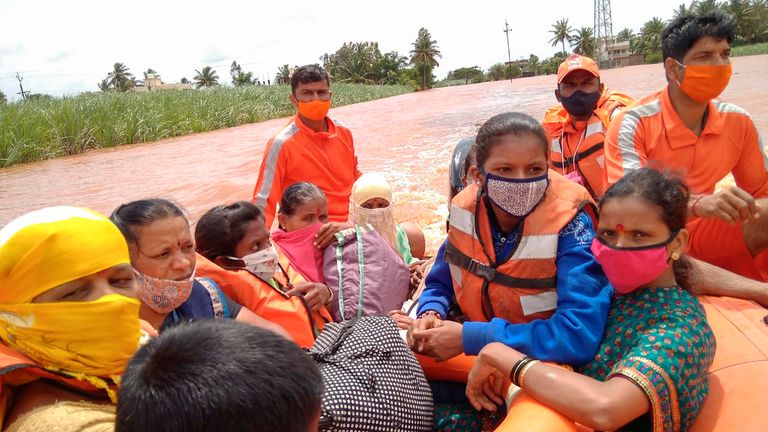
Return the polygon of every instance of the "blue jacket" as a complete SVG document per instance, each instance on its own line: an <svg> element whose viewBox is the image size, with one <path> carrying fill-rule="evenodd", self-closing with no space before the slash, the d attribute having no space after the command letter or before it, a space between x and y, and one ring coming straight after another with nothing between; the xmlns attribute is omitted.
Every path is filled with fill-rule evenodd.
<svg viewBox="0 0 768 432"><path fill-rule="evenodd" d="M581 211L560 233L556 262L557 266L557 309L550 318L537 320L527 323L512 323L500 318L494 318L489 322L467 322L463 324L462 340L464 352L468 355L477 355L484 346L493 342L501 342L527 355L542 360L568 364L585 364L593 358L603 337L613 290L590 250L591 243L594 237L594 230L590 217ZM418 315L430 309L446 316L449 305L454 298L454 292L449 267L444 260L445 242L440 247L434 264L426 279L425 288L419 300ZM508 250L517 240L506 244L498 253Z"/></svg>

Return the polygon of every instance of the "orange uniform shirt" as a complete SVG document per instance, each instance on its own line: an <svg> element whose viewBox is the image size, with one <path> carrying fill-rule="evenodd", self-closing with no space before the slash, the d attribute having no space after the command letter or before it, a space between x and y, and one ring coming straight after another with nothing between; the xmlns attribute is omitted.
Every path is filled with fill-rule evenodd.
<svg viewBox="0 0 768 432"><path fill-rule="evenodd" d="M609 185L614 183L627 173L647 165L664 167L682 173L693 194L712 194L717 183L729 173L733 173L737 185L756 198L768 196L768 159L755 126L747 112L735 105L715 100L709 103L705 127L700 136L696 136L682 121L673 107L668 92L668 87L635 103L610 123L605 144L606 168L606 180Z"/></svg>
<svg viewBox="0 0 768 432"><path fill-rule="evenodd" d="M297 115L292 121L267 143L253 195L253 203L264 209L266 217L266 226L271 227L275 216L276 208L285 189L295 183L302 181L308 181L319 187L325 194L328 201L329 220L343 222L347 221L349 208L349 199L354 181L361 175L351 133L347 128L327 117L328 132L316 132L306 126Z"/></svg>

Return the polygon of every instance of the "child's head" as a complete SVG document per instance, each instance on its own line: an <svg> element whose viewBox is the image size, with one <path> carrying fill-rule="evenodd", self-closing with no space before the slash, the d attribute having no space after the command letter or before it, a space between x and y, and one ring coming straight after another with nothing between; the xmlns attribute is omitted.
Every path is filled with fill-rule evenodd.
<svg viewBox="0 0 768 432"><path fill-rule="evenodd" d="M477 135L474 146L476 166L470 168L470 176L484 191L496 210L497 218L502 216L501 211L509 216L519 218L529 214L543 198L548 184L548 141L542 126L533 118L523 113L505 113L494 116L482 125Z"/></svg>
<svg viewBox="0 0 768 432"><path fill-rule="evenodd" d="M258 207L247 201L240 201L229 205L217 206L207 211L199 220L195 229L195 239L197 251L208 259L221 265L223 257L234 257L241 258L249 254L270 247L269 233L265 224L263 213Z"/></svg>
<svg viewBox="0 0 768 432"><path fill-rule="evenodd" d="M278 216L279 227L288 232L294 231L314 224L327 222L328 218L327 200L323 192L315 185L309 182L299 182L287 187L282 196Z"/></svg>
<svg viewBox="0 0 768 432"><path fill-rule="evenodd" d="M600 202L600 210L597 234L600 242L613 249L634 252L664 247L665 251L661 256L667 267L683 253L688 239L688 233L685 227L689 194L688 188L682 180L667 173L663 173L651 168L643 168L628 174L608 189ZM611 269L601 262L610 279ZM650 281L637 280L636 283L643 284ZM651 266L651 262L639 264ZM681 285L683 281L677 280Z"/></svg>
<svg viewBox="0 0 768 432"><path fill-rule="evenodd" d="M316 431L320 412L322 387L322 379L317 367L308 355L290 341L272 332L232 320L202 320L168 330L139 349L127 366L119 392L116 425L116 432L162 431L171 432L219 431L284 432L303 432Z"/></svg>

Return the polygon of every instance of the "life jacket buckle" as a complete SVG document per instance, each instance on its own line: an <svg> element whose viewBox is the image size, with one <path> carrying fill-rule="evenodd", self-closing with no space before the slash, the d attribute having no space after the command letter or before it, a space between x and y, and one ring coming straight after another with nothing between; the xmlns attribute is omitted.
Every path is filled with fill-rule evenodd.
<svg viewBox="0 0 768 432"><path fill-rule="evenodd" d="M467 271L486 280L486 281L491 282L495 279L497 272L495 269L476 260L472 259L467 267Z"/></svg>

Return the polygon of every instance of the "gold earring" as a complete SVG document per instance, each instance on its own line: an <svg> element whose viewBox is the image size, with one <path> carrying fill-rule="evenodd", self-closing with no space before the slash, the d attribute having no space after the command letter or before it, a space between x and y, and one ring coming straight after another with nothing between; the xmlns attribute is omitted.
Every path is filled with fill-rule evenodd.
<svg viewBox="0 0 768 432"><path fill-rule="evenodd" d="M671 258L673 261L677 261L680 257L680 256L679 252L676 251L672 253Z"/></svg>

